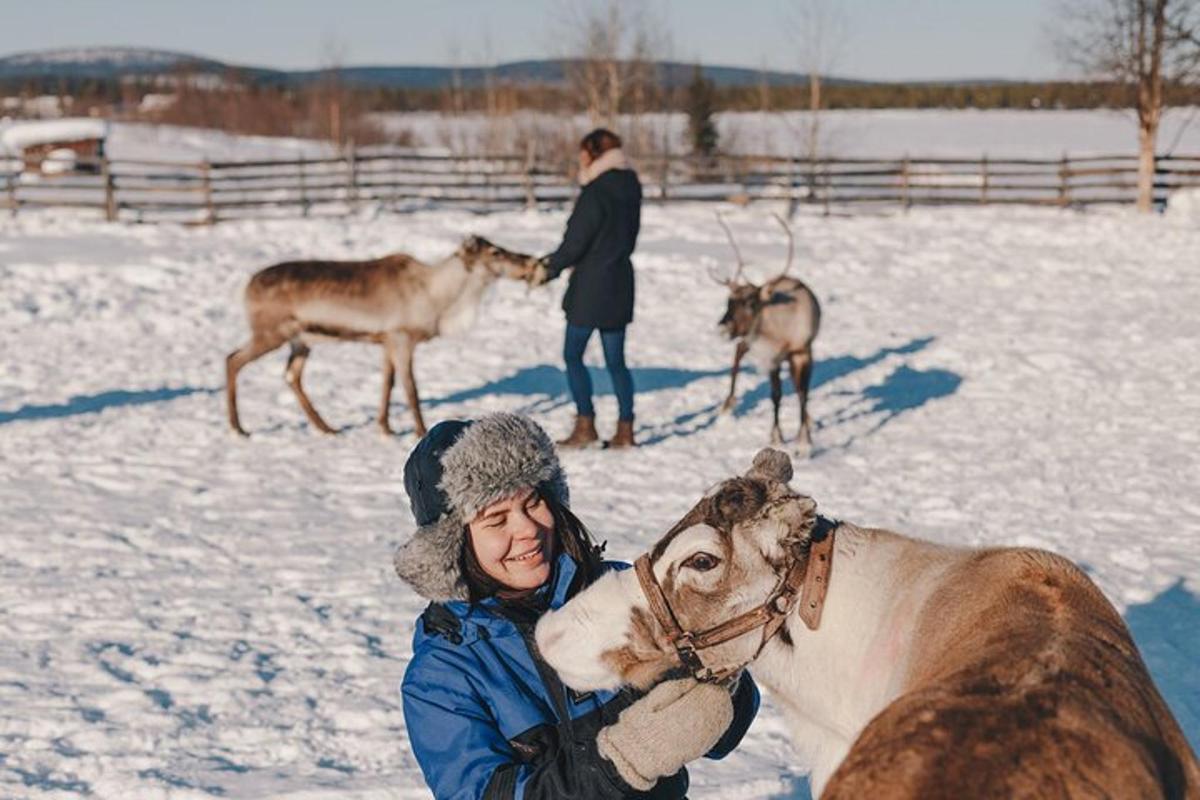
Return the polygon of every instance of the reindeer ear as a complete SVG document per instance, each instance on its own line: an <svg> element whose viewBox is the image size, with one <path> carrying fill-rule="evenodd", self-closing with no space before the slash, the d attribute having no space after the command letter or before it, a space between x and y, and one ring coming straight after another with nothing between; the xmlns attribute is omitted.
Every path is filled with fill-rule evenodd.
<svg viewBox="0 0 1200 800"><path fill-rule="evenodd" d="M787 483L794 475L791 461L788 455L782 451L770 448L764 448L754 457L751 468L747 473L747 477L783 483Z"/></svg>

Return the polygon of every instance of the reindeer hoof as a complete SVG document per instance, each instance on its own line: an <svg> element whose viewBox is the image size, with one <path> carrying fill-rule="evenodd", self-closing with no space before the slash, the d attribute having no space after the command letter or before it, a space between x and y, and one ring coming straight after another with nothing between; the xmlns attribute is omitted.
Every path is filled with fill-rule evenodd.
<svg viewBox="0 0 1200 800"><path fill-rule="evenodd" d="M725 414L732 412L736 404L735 400L731 397L722 404L718 413Z"/></svg>
<svg viewBox="0 0 1200 800"><path fill-rule="evenodd" d="M393 429L389 425L385 424L381 424L379 427L379 431L382 436L389 438L393 437L395 435Z"/></svg>
<svg viewBox="0 0 1200 800"><path fill-rule="evenodd" d="M778 429L772 432L770 439L770 446L778 446L782 445L784 441L781 433Z"/></svg>

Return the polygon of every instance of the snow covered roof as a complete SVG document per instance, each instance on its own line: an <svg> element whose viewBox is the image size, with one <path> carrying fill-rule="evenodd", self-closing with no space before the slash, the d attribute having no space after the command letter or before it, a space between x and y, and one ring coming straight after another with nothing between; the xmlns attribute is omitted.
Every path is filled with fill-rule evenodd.
<svg viewBox="0 0 1200 800"><path fill-rule="evenodd" d="M15 123L0 130L0 143L6 149L12 152L18 152L33 145L63 141L73 141L87 139L101 139L107 137L109 126L107 120L91 118L67 118L54 120Z"/></svg>

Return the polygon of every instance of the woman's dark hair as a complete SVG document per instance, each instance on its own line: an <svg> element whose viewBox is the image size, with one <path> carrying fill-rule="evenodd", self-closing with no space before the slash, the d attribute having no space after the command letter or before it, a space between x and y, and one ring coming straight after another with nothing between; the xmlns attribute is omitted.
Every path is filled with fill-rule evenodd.
<svg viewBox="0 0 1200 800"><path fill-rule="evenodd" d="M580 149L586 151L592 159L597 158L606 151L622 147L622 142L619 136L608 129L598 128L585 135L580 141Z"/></svg>
<svg viewBox="0 0 1200 800"><path fill-rule="evenodd" d="M591 584L603 571L602 547L597 545L583 522L576 517L570 509L550 493L538 489L537 493L550 509L554 522L557 545L576 562L584 586ZM463 550L459 560L467 586L471 603L476 603L505 590L505 586L487 573L479 563L471 544L469 526L464 526ZM511 602L521 602L519 598Z"/></svg>

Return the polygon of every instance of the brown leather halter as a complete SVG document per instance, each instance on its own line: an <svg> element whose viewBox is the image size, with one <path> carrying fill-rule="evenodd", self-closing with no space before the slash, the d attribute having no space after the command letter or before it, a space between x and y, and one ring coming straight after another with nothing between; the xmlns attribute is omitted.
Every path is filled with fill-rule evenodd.
<svg viewBox="0 0 1200 800"><path fill-rule="evenodd" d="M836 526L828 523L827 532L821 539L813 539L807 561L793 560L781 580L762 604L752 610L699 632L684 631L681 627L653 573L649 554L644 554L635 561L635 571L653 614L677 652L682 664L698 681L719 683L757 658L771 638L780 630L788 614L799 604L799 615L809 629L818 629L828 586ZM735 639L759 628L763 629L762 638L753 656L742 663L718 668L703 662L702 651Z"/></svg>

